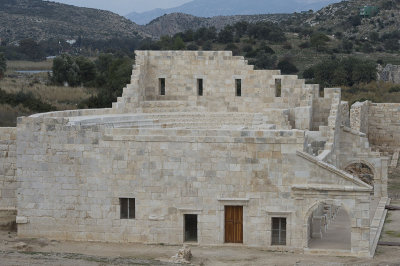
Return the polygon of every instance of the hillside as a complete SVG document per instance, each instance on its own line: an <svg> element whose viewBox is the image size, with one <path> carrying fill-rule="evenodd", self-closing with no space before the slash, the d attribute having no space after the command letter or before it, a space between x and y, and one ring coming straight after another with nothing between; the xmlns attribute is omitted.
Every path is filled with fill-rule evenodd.
<svg viewBox="0 0 400 266"><path fill-rule="evenodd" d="M311 13L299 14L276 14L254 15L219 16L208 18L198 17L182 13L172 13L157 18L145 26L143 26L143 30L147 33L157 38L163 35L171 35L188 30L195 30L204 27L214 27L219 31L228 25L232 25L240 21L245 21L251 23L259 22L262 21L278 23L294 18L301 18L305 19L309 17Z"/></svg>
<svg viewBox="0 0 400 266"><path fill-rule="evenodd" d="M127 37L131 38L139 36L146 36L139 26L125 18L111 12L95 9L76 7L74 6L39 0L0 0L0 39L10 42L31 38L37 41L54 38L59 39L73 39L82 36L89 39L103 40L115 37Z"/></svg>
<svg viewBox="0 0 400 266"><path fill-rule="evenodd" d="M317 10L331 3L337 2L341 0L332 0L310 1L306 2L297 0L270 0L266 1L252 0L242 1L244 0L195 0L177 7L166 9L156 9L141 13L132 12L126 16L126 17L139 24L143 25L148 23L152 20L165 14L178 13L183 13L201 17L229 16L236 15L272 14L281 13L290 13L302 11L306 11L310 9Z"/></svg>
<svg viewBox="0 0 400 266"><path fill-rule="evenodd" d="M382 34L399 30L398 25L400 25L400 0L352 0L350 1L345 1L327 6L315 13L302 24L305 26L311 26L333 32L342 31L345 37L354 38L368 38L371 32L377 32L378 34ZM371 17L366 17L359 20L360 8L366 5L370 5L379 8L379 13Z"/></svg>

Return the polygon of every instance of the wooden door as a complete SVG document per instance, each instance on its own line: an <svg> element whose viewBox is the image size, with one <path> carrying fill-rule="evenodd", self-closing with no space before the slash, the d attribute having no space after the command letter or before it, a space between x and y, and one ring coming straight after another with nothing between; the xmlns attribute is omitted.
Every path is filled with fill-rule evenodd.
<svg viewBox="0 0 400 266"><path fill-rule="evenodd" d="M225 206L225 243L243 243L243 206Z"/></svg>

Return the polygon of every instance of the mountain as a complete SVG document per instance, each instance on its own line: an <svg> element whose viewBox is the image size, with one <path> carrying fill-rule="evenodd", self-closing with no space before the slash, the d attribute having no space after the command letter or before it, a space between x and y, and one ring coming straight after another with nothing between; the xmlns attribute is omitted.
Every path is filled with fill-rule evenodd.
<svg viewBox="0 0 400 266"><path fill-rule="evenodd" d="M381 38L383 35L398 32L400 23L400 0L353 0L349 1L344 1L327 6L315 13L303 22L303 26L311 26L325 29L334 33L340 30L346 38L364 39L365 40L370 39L372 33ZM366 5L375 6L380 10L375 16L362 18L359 16L361 7Z"/></svg>
<svg viewBox="0 0 400 266"><path fill-rule="evenodd" d="M108 11L86 8L39 0L0 0L0 39L11 42L23 39L31 38L37 41L53 38L72 39L82 36L88 39L104 40L116 37L132 37L147 36L138 25L123 17Z"/></svg>
<svg viewBox="0 0 400 266"><path fill-rule="evenodd" d="M235 15L271 14L276 13L290 13L309 10L312 9L317 10L331 3L339 2L341 0L322 0L316 1L294 0L245 0L194 0L190 2L174 8L164 9L156 9L141 13L132 12L126 16L128 18L138 24L144 25L148 23L152 20L165 14L176 13L184 13L200 17L228 16Z"/></svg>
<svg viewBox="0 0 400 266"><path fill-rule="evenodd" d="M222 29L227 25L231 25L241 21L252 23L263 21L278 23L292 18L301 17L304 19L310 17L310 13L302 14L275 14L253 15L218 16L210 18L197 17L195 16L182 13L172 13L161 16L155 19L143 27L144 31L157 39L163 35L175 35L176 33L183 32L190 29L195 30L204 27L215 27L218 31Z"/></svg>

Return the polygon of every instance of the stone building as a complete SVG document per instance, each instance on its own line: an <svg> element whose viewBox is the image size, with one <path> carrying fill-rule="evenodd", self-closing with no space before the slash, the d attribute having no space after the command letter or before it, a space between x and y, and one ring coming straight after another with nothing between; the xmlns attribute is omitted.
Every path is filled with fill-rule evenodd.
<svg viewBox="0 0 400 266"><path fill-rule="evenodd" d="M368 138L377 139L382 133L375 112L385 119L387 106L368 103L358 103L350 109L348 103L341 101L341 89L327 88L321 98L318 85L308 85L296 76L281 75L279 70L255 70L241 57L232 56L232 52L138 51L131 81L111 109L62 111L19 118L17 128L0 129L0 208L17 210L18 236L23 237L43 237L60 240L124 242L179 244L186 242L202 245L243 245L275 250L358 256L373 256L386 214L388 158L371 149ZM399 124L393 123L390 141L399 143ZM344 171L351 168L364 170L358 175Z"/></svg>

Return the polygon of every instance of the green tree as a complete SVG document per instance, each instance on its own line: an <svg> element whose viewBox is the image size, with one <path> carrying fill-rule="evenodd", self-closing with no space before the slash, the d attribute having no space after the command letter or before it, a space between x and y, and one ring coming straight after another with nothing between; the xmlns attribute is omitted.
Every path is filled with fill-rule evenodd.
<svg viewBox="0 0 400 266"><path fill-rule="evenodd" d="M187 47L186 46L183 40L180 36L176 36L178 37L175 37L173 41L172 50L183 50Z"/></svg>
<svg viewBox="0 0 400 266"><path fill-rule="evenodd" d="M275 69L276 67L277 58L276 55L267 53L263 51L261 51L257 54L256 59L250 61L252 65L253 63L257 69Z"/></svg>
<svg viewBox="0 0 400 266"><path fill-rule="evenodd" d="M239 46L238 48L235 44L231 43L227 45L224 50L231 51L233 52L231 53L235 56L239 55L240 53L240 51Z"/></svg>
<svg viewBox="0 0 400 266"><path fill-rule="evenodd" d="M223 30L222 29L218 35L218 41L225 44L233 42L234 38L234 32L232 27L230 26L226 26Z"/></svg>
<svg viewBox="0 0 400 266"><path fill-rule="evenodd" d="M79 68L80 82L82 82L84 86L94 86L94 85L96 78L96 65L89 59L81 56L81 57L76 58L76 64L77 64Z"/></svg>
<svg viewBox="0 0 400 266"><path fill-rule="evenodd" d="M311 46L313 46L317 51L321 51L325 50L326 46L326 45L329 41L330 40L329 37L322 33L318 32L313 34L312 35L310 39Z"/></svg>
<svg viewBox="0 0 400 266"><path fill-rule="evenodd" d="M19 52L25 55L27 59L32 60L43 60L45 57L45 53L43 47L41 46L36 42L32 39L25 39L20 41L19 46Z"/></svg>
<svg viewBox="0 0 400 266"><path fill-rule="evenodd" d="M7 58L5 58L3 53L0 53L0 79L2 79L3 78L6 71L7 66L6 59Z"/></svg>
<svg viewBox="0 0 400 266"><path fill-rule="evenodd" d="M53 72L53 82L60 85L65 83L66 82L67 82L69 86L76 86L80 85L81 82L80 77L80 70L78 65L75 60L72 56L66 54L62 54L62 55L54 59L53 64L52 70Z"/></svg>
<svg viewBox="0 0 400 266"><path fill-rule="evenodd" d="M283 74L296 74L298 71L297 67L287 58L282 59L284 60L279 61L278 66L277 64L278 69L280 69Z"/></svg>

